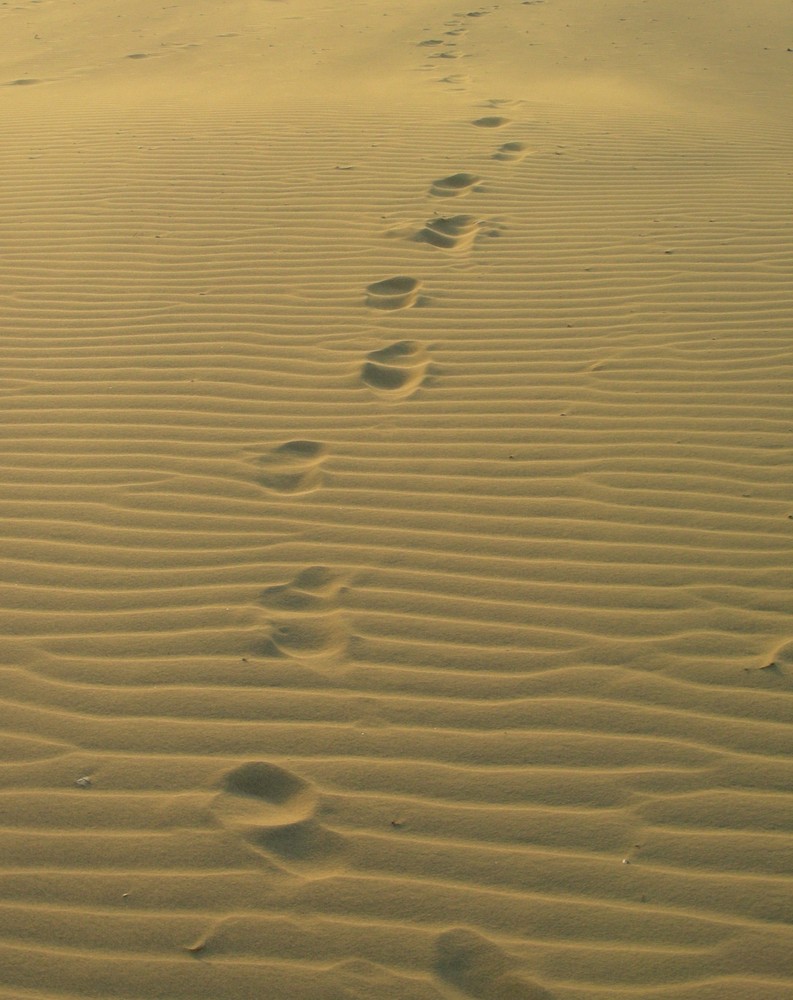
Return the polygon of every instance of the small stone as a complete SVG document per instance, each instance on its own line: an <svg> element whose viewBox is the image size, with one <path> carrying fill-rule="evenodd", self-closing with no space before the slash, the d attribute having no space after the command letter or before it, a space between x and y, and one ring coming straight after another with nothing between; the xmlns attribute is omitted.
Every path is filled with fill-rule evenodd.
<svg viewBox="0 0 793 1000"><path fill-rule="evenodd" d="M90 777L86 776L83 776L75 780L75 785L81 788L86 789L92 787L92 781Z"/></svg>

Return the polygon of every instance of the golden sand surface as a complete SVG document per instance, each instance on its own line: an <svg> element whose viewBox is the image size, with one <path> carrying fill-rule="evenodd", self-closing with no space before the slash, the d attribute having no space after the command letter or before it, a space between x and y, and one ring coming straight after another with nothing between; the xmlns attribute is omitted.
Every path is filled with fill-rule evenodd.
<svg viewBox="0 0 793 1000"><path fill-rule="evenodd" d="M14 0L0 6L0 514L0 1000L271 1000L791 1000L793 996L793 491L791 487L793 262L793 27L788 0L507 0L472 8L453 0L196 0L192 3Z"/></svg>

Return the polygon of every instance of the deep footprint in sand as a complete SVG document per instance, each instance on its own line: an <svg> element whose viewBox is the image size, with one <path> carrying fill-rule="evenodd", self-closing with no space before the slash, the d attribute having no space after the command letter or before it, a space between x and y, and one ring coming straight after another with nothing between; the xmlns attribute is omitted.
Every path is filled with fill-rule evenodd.
<svg viewBox="0 0 793 1000"><path fill-rule="evenodd" d="M526 144L518 141L511 141L501 145L498 150L494 153L492 158L500 161L509 162L517 162L525 158L528 152L528 148Z"/></svg>
<svg viewBox="0 0 793 1000"><path fill-rule="evenodd" d="M446 217L429 219L417 235L418 240L443 249L464 249L470 246L479 230L480 224L479 220L471 215L459 215L451 217Z"/></svg>
<svg viewBox="0 0 793 1000"><path fill-rule="evenodd" d="M254 849L269 856L272 860L288 869L294 867L299 870L315 868L323 870L339 867L345 848L344 838L326 829L316 818L319 802L316 790L310 783L280 766L264 762L252 762L241 765L224 776L219 793L213 803L213 811L222 824L244 838Z"/></svg>
<svg viewBox="0 0 793 1000"><path fill-rule="evenodd" d="M430 189L431 194L438 197L452 197L464 195L475 189L481 178L470 173L460 172L434 181Z"/></svg>
<svg viewBox="0 0 793 1000"><path fill-rule="evenodd" d="M241 765L225 775L222 781L222 791L212 804L215 812L225 825L247 830L250 826L269 828L286 825L313 817L317 802L317 795L310 784L298 776L280 766L264 762L254 762Z"/></svg>
<svg viewBox="0 0 793 1000"><path fill-rule="evenodd" d="M420 280L407 276L397 276L372 283L366 287L366 304L371 307L386 310L395 310L408 308L414 305L417 301L422 284Z"/></svg>
<svg viewBox="0 0 793 1000"><path fill-rule="evenodd" d="M362 382L378 394L392 398L404 398L413 394L420 386L424 380L428 364L428 358L425 346L415 341L400 341L387 347L369 353L361 369Z"/></svg>
<svg viewBox="0 0 793 1000"><path fill-rule="evenodd" d="M305 440L294 440L282 444L260 459L262 470L258 478L262 486L274 492L289 494L297 494L306 493L319 488L323 480L321 465L327 453L326 447L321 443Z"/></svg>
<svg viewBox="0 0 793 1000"><path fill-rule="evenodd" d="M467 928L455 928L440 934L436 942L436 954L435 969L440 978L464 993L479 1000L552 1000L552 994L535 982L518 972L519 963L487 938Z"/></svg>

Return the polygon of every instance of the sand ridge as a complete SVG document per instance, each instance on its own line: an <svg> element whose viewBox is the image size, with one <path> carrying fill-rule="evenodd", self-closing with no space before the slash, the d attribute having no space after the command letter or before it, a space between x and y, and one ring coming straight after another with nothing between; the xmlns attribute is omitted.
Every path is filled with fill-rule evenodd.
<svg viewBox="0 0 793 1000"><path fill-rule="evenodd" d="M0 997L241 997L529 1000L793 998L791 797L793 680L790 452L790 150L779 2L764 0L749 15L736 5L529 3L308 4L307 0L165 8L140 0L124 10L21 3L8 12L9 40L0 46L6 137L0 156L2 218L0 660Z"/></svg>

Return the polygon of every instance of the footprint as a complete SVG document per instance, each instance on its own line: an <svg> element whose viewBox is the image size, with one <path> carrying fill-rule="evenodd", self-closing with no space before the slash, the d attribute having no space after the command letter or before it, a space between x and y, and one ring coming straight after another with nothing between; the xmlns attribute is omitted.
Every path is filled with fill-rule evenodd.
<svg viewBox="0 0 793 1000"><path fill-rule="evenodd" d="M294 440L280 445L268 454L259 459L265 470L258 477L260 483L266 488L275 492L291 494L307 493L318 488L323 480L321 465L327 453L326 447L318 442L303 440Z"/></svg>
<svg viewBox="0 0 793 1000"><path fill-rule="evenodd" d="M240 766L225 775L220 792L213 802L213 810L222 824L241 836L255 849L270 856L285 867L316 868L338 867L345 848L344 838L326 829L316 818L319 802L315 788L303 779L280 766L264 762L252 762Z"/></svg>
<svg viewBox="0 0 793 1000"><path fill-rule="evenodd" d="M335 656L345 651L349 641L348 633L337 619L322 615L315 617L282 619L271 623L268 642L259 652L264 655L283 656L300 660Z"/></svg>
<svg viewBox="0 0 793 1000"><path fill-rule="evenodd" d="M484 128L501 128L511 123L511 120L502 116L484 116L484 117L474 120L471 124L477 127Z"/></svg>
<svg viewBox="0 0 793 1000"><path fill-rule="evenodd" d="M147 59L152 57L152 53L140 52L137 52L129 54L124 58L135 60Z"/></svg>
<svg viewBox="0 0 793 1000"><path fill-rule="evenodd" d="M476 932L462 928L457 928L441 934L437 939L435 968L441 978L464 993L479 1000L552 1000L552 994L534 982L514 970L520 964L491 941Z"/></svg>
<svg viewBox="0 0 793 1000"><path fill-rule="evenodd" d="M451 217L434 218L427 221L424 227L417 235L417 239L443 249L464 249L471 244L479 228L479 221L473 215L459 215Z"/></svg>
<svg viewBox="0 0 793 1000"><path fill-rule="evenodd" d="M501 98L490 98L484 102L484 106L493 108L516 107L523 105L527 102L523 99Z"/></svg>
<svg viewBox="0 0 793 1000"><path fill-rule="evenodd" d="M261 594L260 601L264 606L282 611L320 613L336 610L339 605L339 595L344 582L339 574L325 566L314 566L301 571L289 583L268 587Z"/></svg>
<svg viewBox="0 0 793 1000"><path fill-rule="evenodd" d="M445 44L441 39L428 39L418 43L418 47L432 47Z"/></svg>
<svg viewBox="0 0 793 1000"><path fill-rule="evenodd" d="M257 839L258 844L266 851L274 855L287 867L293 865L299 869L306 868L321 869L323 874L327 874L329 869L337 870L341 868L346 850L346 842L343 837L329 830L317 821L312 819L269 830L261 833Z"/></svg>
<svg viewBox="0 0 793 1000"><path fill-rule="evenodd" d="M448 197L461 196L469 193L482 179L470 173L460 172L434 181L431 186L430 193L439 197Z"/></svg>
<svg viewBox="0 0 793 1000"><path fill-rule="evenodd" d="M371 307L387 310L396 310L411 307L416 303L422 283L417 279L406 276L397 276L392 278L382 280L368 285L366 291L366 304Z"/></svg>
<svg viewBox="0 0 793 1000"><path fill-rule="evenodd" d="M4 85L9 86L29 86L38 84L42 82L40 79L34 78L20 78L9 81Z"/></svg>
<svg viewBox="0 0 793 1000"><path fill-rule="evenodd" d="M404 398L414 393L424 381L428 363L427 352L423 345L415 341L398 341L385 348L370 352L361 369L361 380L371 389L378 393L394 398Z"/></svg>
<svg viewBox="0 0 793 1000"><path fill-rule="evenodd" d="M317 797L313 788L304 780L279 766L264 762L252 762L240 766L227 774L223 779L222 791L212 804L216 813L225 825L242 828L284 826L312 817L316 809Z"/></svg>
<svg viewBox="0 0 793 1000"><path fill-rule="evenodd" d="M494 154L492 158L500 161L511 162L516 162L521 160L527 155L528 147L524 143L517 141L503 143Z"/></svg>
<svg viewBox="0 0 793 1000"><path fill-rule="evenodd" d="M279 613L277 619L268 621L266 636L258 640L253 651L259 656L302 660L334 657L346 650L349 640L348 632L338 616L343 579L341 575L325 566L314 566L300 571L290 583L269 587L261 593L260 604Z"/></svg>
<svg viewBox="0 0 793 1000"><path fill-rule="evenodd" d="M438 82L454 86L461 90L465 88L465 84L469 83L471 79L470 75L466 74L452 74L436 80Z"/></svg>

